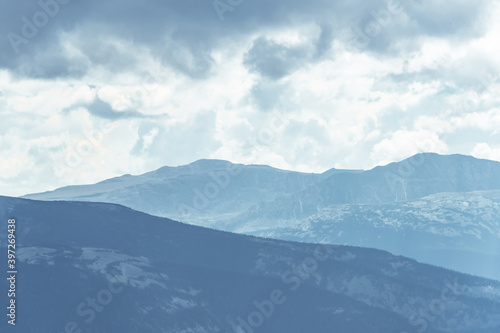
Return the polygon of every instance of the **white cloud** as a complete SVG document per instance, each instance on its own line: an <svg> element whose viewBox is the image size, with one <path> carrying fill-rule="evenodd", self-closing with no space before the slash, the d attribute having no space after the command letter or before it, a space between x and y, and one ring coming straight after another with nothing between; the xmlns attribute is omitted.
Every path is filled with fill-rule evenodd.
<svg viewBox="0 0 500 333"><path fill-rule="evenodd" d="M425 130L413 131L403 130L399 130L391 134L389 138L383 140L374 146L371 158L376 164L387 164L394 161L398 161L406 158L418 153L426 152L445 153L449 152L447 144L440 139L436 133Z"/></svg>
<svg viewBox="0 0 500 333"><path fill-rule="evenodd" d="M475 113L469 114L465 116L462 123L464 127L475 127L487 132L498 133L500 126L500 108L495 108L497 109L492 109L486 112Z"/></svg>
<svg viewBox="0 0 500 333"><path fill-rule="evenodd" d="M489 159L490 160L500 161L500 144L496 147L492 147L487 143L477 143L471 153L471 155L477 158Z"/></svg>
<svg viewBox="0 0 500 333"><path fill-rule="evenodd" d="M420 116L415 121L415 128L418 130L424 130L429 131L435 133L447 133L451 132L456 129L457 125L455 124L457 123L456 119L445 119L438 117Z"/></svg>

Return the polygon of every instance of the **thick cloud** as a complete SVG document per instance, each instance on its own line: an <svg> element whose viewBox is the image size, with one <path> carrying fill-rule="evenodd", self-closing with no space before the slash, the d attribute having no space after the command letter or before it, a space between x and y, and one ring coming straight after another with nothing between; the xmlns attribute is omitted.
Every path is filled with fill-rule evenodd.
<svg viewBox="0 0 500 333"><path fill-rule="evenodd" d="M290 48L264 39L267 29L288 29L308 23L317 23L322 27L317 49L317 55L326 52L334 39L347 38L346 42L368 51L372 50L388 52L394 49L398 43L405 40L411 45L418 45L420 38L428 36L444 36L448 38L470 38L481 33L484 12L489 9L491 3L484 0L475 2L462 0L452 6L442 0L402 2L391 0L387 3L381 0L367 2L362 0L334 2L324 0L308 1L289 0L267 1L241 1L239 5L226 7L232 9L220 14L217 10L216 2L191 0L155 0L146 2L113 0L109 1L47 0L15 2L4 2L0 16L0 26L3 37L0 42L0 66L29 77L82 77L89 67L102 65L112 68L127 66L134 67L133 52L135 47L146 47L152 54L163 59L164 63L193 78L206 78L214 64L210 54L235 39L247 38L256 34L262 34L255 42L248 60L256 70L263 71L273 77L280 77L299 65L305 51L299 48ZM70 50L64 48L66 34L76 34L79 40L75 44L90 62L81 64ZM131 43L128 50L132 55L117 50L109 41L114 39Z"/></svg>
<svg viewBox="0 0 500 333"><path fill-rule="evenodd" d="M252 48L249 51L245 56L244 62L250 71L258 73L265 77L273 79L279 79L289 74L294 70L302 66L308 57L308 51L306 46L292 46L282 45L263 38L259 38L253 42Z"/></svg>
<svg viewBox="0 0 500 333"><path fill-rule="evenodd" d="M500 4L491 0L459 0L452 3L443 0L375 1L223 0L153 0L145 2L126 0L42 0L14 1L0 0L0 180L1 194L15 195L44 190L73 183L89 183L123 173L141 173L161 166L188 163L199 158L221 158L236 162L270 164L278 167L319 172L332 167L366 169L381 163L401 159L421 150L471 154L498 159L500 146L500 95L499 24Z"/></svg>

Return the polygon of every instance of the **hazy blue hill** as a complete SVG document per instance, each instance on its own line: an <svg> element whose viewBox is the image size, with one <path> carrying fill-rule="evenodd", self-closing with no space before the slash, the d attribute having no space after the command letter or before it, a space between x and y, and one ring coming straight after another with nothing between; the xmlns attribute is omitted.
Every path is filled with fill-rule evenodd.
<svg viewBox="0 0 500 333"><path fill-rule="evenodd" d="M258 165L241 165L219 160L199 160L188 165L176 167L163 167L155 171L136 176L127 175L115 178L91 185L71 186L61 188L54 191L24 196L28 198L42 200L72 200L117 203L145 212L156 215L179 219L188 222L208 225L212 222L223 220L230 216L236 215L262 201L269 201L283 195L299 191L324 179L326 176L319 174L308 174L277 169L268 166ZM335 173L335 170L328 170L327 174Z"/></svg>
<svg viewBox="0 0 500 333"><path fill-rule="evenodd" d="M71 322L84 332L236 332L229 323L256 313L256 305L270 298L270 293L279 289L285 299L268 316L262 315L262 325L254 332L413 332L424 327L426 332L497 332L500 328L500 283L418 263L413 260L372 249L343 246L323 246L263 239L206 229L152 216L113 204L74 202L46 202L4 197L0 197L0 219L5 221L13 217L17 218L18 264L18 331L23 332L63 332L66 325ZM6 246L6 222L0 225L0 246ZM94 312L88 302L94 298L103 301ZM7 291L7 281L3 279L0 287ZM435 315L427 316L430 308L434 309Z"/></svg>
<svg viewBox="0 0 500 333"><path fill-rule="evenodd" d="M264 202L257 206L252 208L252 213L261 218L265 217L298 218L309 216L317 212L324 207L336 204L368 204L398 202L415 199L441 192L465 192L481 190L500 190L500 162L477 159L471 156L459 155L440 155L432 153L422 153L414 156L400 162L390 164L359 173L349 173L335 174L322 181L292 195L280 197L271 202Z"/></svg>
<svg viewBox="0 0 500 333"><path fill-rule="evenodd" d="M219 160L200 160L184 166L174 167L164 167L152 172L137 176L126 175L101 182L93 185L71 186L44 193L25 195L26 198L42 200L76 200L117 203L155 215L176 218L195 224L210 221L221 224L224 219L246 211L249 216L292 219L306 217L318 212L321 208L335 204L367 204L397 202L415 199L440 192L461 192L500 189L500 163L461 155L441 155L430 153L422 153L399 162L365 171L331 169L322 174L307 174L276 169L267 166L234 164Z"/></svg>

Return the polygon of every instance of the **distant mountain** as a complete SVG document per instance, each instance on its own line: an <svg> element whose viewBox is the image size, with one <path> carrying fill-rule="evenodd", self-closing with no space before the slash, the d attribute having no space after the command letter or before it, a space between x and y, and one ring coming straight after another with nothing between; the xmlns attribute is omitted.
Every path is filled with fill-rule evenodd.
<svg viewBox="0 0 500 333"><path fill-rule="evenodd" d="M223 230L289 240L374 247L411 257L421 261L457 270L500 280L500 224L500 163L461 155L443 156L429 153L416 155L403 161L356 174L334 175L314 185L285 197L280 197L270 202L262 202L231 220L233 225L225 225Z"/></svg>
<svg viewBox="0 0 500 333"><path fill-rule="evenodd" d="M270 240L200 228L145 214L114 204L72 202L46 202L4 197L0 197L0 221L16 218L17 262L17 331L22 332L120 332L124 333L173 332L347 332L351 333L414 332L497 333L500 328L500 283L422 264L378 250L345 246L319 245ZM0 223L0 246L7 248L7 223ZM1 279L0 288L8 290L7 279ZM5 317L0 326L2 333L7 325Z"/></svg>
<svg viewBox="0 0 500 333"><path fill-rule="evenodd" d="M267 214L245 215L234 220L234 225L225 227L227 230L259 236L296 241L335 244L345 244L383 249L393 253L415 258L420 261L468 273L500 280L500 190L452 193L440 193L409 201L383 204L356 204L333 205L322 208L316 213L306 218L292 220L284 218L264 218Z"/></svg>
<svg viewBox="0 0 500 333"><path fill-rule="evenodd" d="M110 179L93 185L70 186L43 193L27 195L23 197L38 200L69 200L116 203L125 205L134 209L156 215L208 226L237 215L262 201L271 201L281 196L286 195L302 190L323 180L332 175L343 173L356 173L361 171L331 169L322 174L303 173L282 170L262 165L242 165L220 160L200 160L188 165L176 167L163 167L155 171L136 176L128 175Z"/></svg>
<svg viewBox="0 0 500 333"><path fill-rule="evenodd" d="M500 162L477 159L471 156L459 155L440 155L432 153L422 153L399 162L377 167L361 173L341 174L336 174L303 190L296 192L289 196L282 196L270 202L262 202L259 206L252 209L252 213L260 218L273 217L292 219L307 217L320 211L322 208L337 204L369 204L401 202L424 197L433 194L447 192L466 192L484 190L500 190Z"/></svg>
<svg viewBox="0 0 500 333"><path fill-rule="evenodd" d="M461 155L442 155L424 152L399 162L377 167L367 171L330 170L322 174L307 174L280 170L265 166L252 166L235 165L224 161L204 160L185 166L174 168L167 167L139 176L124 176L93 185L67 187L55 191L26 196L33 199L98 201L119 203L155 215L166 216L189 223L222 230L287 240L375 247L444 267L500 280L500 265L493 264L499 262L500 244L499 224L500 218L500 199L496 191L500 190L500 163Z"/></svg>

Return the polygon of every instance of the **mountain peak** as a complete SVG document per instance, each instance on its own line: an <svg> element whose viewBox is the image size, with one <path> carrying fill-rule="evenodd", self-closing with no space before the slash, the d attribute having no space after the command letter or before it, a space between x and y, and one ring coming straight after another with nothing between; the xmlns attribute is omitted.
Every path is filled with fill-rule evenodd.
<svg viewBox="0 0 500 333"><path fill-rule="evenodd" d="M225 160L215 159L199 159L187 165L189 166L199 168L209 169L213 169L224 168L230 165L233 165L233 163Z"/></svg>

